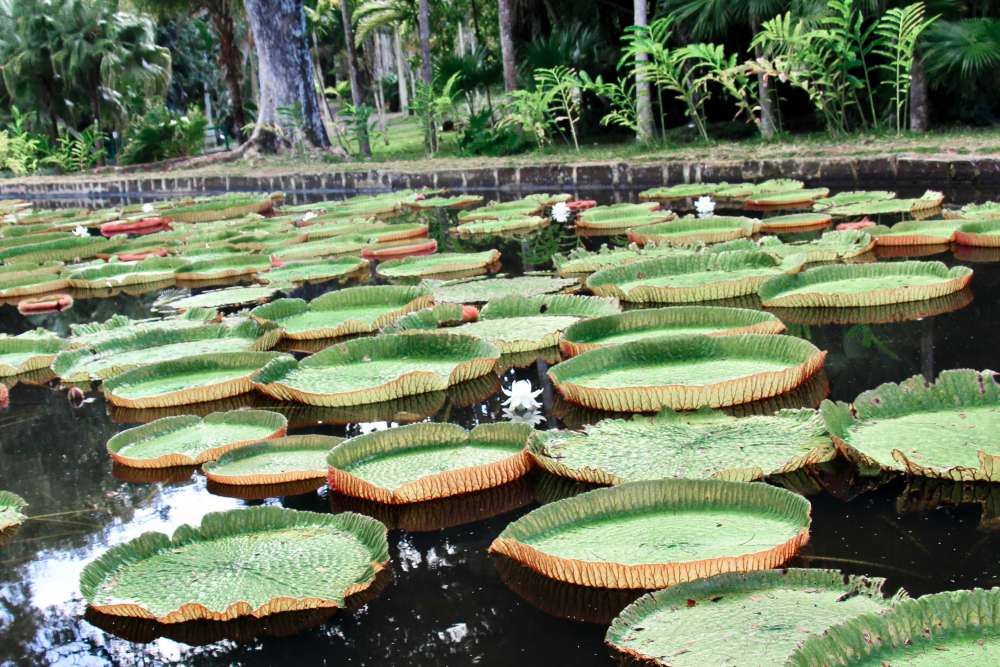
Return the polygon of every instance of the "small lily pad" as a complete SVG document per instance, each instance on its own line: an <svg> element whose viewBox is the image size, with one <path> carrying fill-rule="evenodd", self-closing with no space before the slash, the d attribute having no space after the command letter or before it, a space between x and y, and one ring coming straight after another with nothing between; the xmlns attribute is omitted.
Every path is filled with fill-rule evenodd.
<svg viewBox="0 0 1000 667"><path fill-rule="evenodd" d="M217 460L205 463L203 469L209 481L219 484L234 485L267 485L326 478L327 468L326 460L330 450L342 442L344 438L322 435L297 435L272 439L267 441L240 445L225 452Z"/></svg>

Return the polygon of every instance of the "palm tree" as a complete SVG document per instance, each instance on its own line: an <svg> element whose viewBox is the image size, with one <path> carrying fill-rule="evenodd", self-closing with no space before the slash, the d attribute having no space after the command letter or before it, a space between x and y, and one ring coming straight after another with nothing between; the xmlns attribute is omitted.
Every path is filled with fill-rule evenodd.
<svg viewBox="0 0 1000 667"><path fill-rule="evenodd" d="M356 7L353 15L356 43L361 43L374 33L383 30L388 30L392 32L394 56L401 109L405 112L409 109L409 91L406 81L406 72L402 45L404 36L415 29L419 23L417 7L414 0L362 0Z"/></svg>
<svg viewBox="0 0 1000 667"><path fill-rule="evenodd" d="M644 51L636 55L636 64L635 68L636 88L637 140L644 143L649 141L653 137L655 130L649 84L642 72L642 63L648 60L648 56ZM647 8L647 0L634 0L634 25L639 28L646 27L648 23Z"/></svg>
<svg viewBox="0 0 1000 667"><path fill-rule="evenodd" d="M358 64L352 25L349 0L340 0L340 4L347 56L352 103L356 109L362 106L363 100L359 79ZM366 121L354 124L359 146L359 152L366 157L371 157L371 149Z"/></svg>
<svg viewBox="0 0 1000 667"><path fill-rule="evenodd" d="M505 89L509 92L517 89L517 68L512 35L513 31L511 5L511 0L497 0L498 6L499 31Z"/></svg>

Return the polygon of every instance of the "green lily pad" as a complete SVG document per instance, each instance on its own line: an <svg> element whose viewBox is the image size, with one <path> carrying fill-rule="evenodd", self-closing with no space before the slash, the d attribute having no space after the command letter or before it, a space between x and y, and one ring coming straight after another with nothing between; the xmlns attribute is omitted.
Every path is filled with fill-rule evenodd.
<svg viewBox="0 0 1000 667"><path fill-rule="evenodd" d="M714 480L657 480L636 482L595 490L542 506L508 525L490 547L490 551L508 556L546 576L569 583L604 588L661 588L717 574L761 570L779 566L794 556L809 537L810 504L804 497L773 486Z"/></svg>
<svg viewBox="0 0 1000 667"><path fill-rule="evenodd" d="M612 649L622 654L644 660L645 664L675 667L782 665L806 637L819 635L832 626L863 615L885 612L898 602L898 598L887 599L880 593L885 580L843 575L835 570L789 569L758 572L724 574L676 586L644 596L626 608L612 623L604 640Z"/></svg>
<svg viewBox="0 0 1000 667"><path fill-rule="evenodd" d="M0 534L5 532L20 525L26 518L24 508L28 505L21 497L11 492L0 490Z"/></svg>
<svg viewBox="0 0 1000 667"><path fill-rule="evenodd" d="M882 246L896 245L900 246L929 245L947 244L954 240L956 231L964 222L960 220L925 220L921 221L904 221L890 227L880 225L867 230L876 240L877 245Z"/></svg>
<svg viewBox="0 0 1000 667"><path fill-rule="evenodd" d="M194 203L165 209L162 214L176 222L202 223L243 217L248 214L257 214L271 211L276 201L284 196L259 194L228 194L216 197L208 197Z"/></svg>
<svg viewBox="0 0 1000 667"><path fill-rule="evenodd" d="M759 220L758 231L766 233L778 233L792 231L805 231L815 229L821 229L829 226L833 217L824 213L812 213L802 213L769 217Z"/></svg>
<svg viewBox="0 0 1000 667"><path fill-rule="evenodd" d="M709 218L692 218L688 217L665 223L645 226L629 232L629 241L641 244L652 242L677 246L685 246L700 243L710 244L751 237L757 230L758 221L753 218L714 216Z"/></svg>
<svg viewBox="0 0 1000 667"><path fill-rule="evenodd" d="M659 210L659 202L646 202L637 204L628 203L599 206L583 211L576 218L576 228L596 230L622 229L656 224L670 221L676 218L676 214L668 210Z"/></svg>
<svg viewBox="0 0 1000 667"><path fill-rule="evenodd" d="M340 444L344 438L320 435L298 435L278 438L263 442L242 445L232 449L221 455L218 460L205 463L203 469L209 481L229 485L266 485L325 478L327 471L327 456L331 449Z"/></svg>
<svg viewBox="0 0 1000 667"><path fill-rule="evenodd" d="M57 354L68 347L67 342L44 330L28 331L17 336L0 335L0 377L8 377L45 368L53 361Z"/></svg>
<svg viewBox="0 0 1000 667"><path fill-rule="evenodd" d="M257 410L234 410L227 412L214 412L202 418L191 415L167 417L116 434L107 443L107 451L117 463L134 468L163 468L179 466L194 466L216 458L231 449L249 443L284 436L288 421L279 413Z"/></svg>
<svg viewBox="0 0 1000 667"><path fill-rule="evenodd" d="M933 210L940 208L945 198L941 192L928 191L919 198L901 199L886 199L834 206L824 211L834 217L852 217L896 213L910 213Z"/></svg>
<svg viewBox="0 0 1000 667"><path fill-rule="evenodd" d="M498 264L502 257L498 250L493 249L477 253L439 253L434 255L410 257L382 262L377 266L377 274L389 278L423 278L479 270L485 270L492 265Z"/></svg>
<svg viewBox="0 0 1000 667"><path fill-rule="evenodd" d="M807 189L801 188L781 192L761 193L754 193L745 201L749 206L774 207L794 205L812 204L816 200L829 196L830 190L824 187Z"/></svg>
<svg viewBox="0 0 1000 667"><path fill-rule="evenodd" d="M176 280L181 281L189 281L212 280L236 277L268 271L272 268L270 259L264 256L245 254L233 254L228 256L191 262L176 270Z"/></svg>
<svg viewBox="0 0 1000 667"><path fill-rule="evenodd" d="M974 204L966 204L960 209L960 213L963 218L975 220L995 220L1000 219L1000 202L991 201Z"/></svg>
<svg viewBox="0 0 1000 667"><path fill-rule="evenodd" d="M819 238L808 241L787 243L773 236L767 236L760 239L758 246L760 250L785 258L795 255L804 255L806 263L823 262L852 259L870 252L876 245L875 239L865 231L861 230L827 231Z"/></svg>
<svg viewBox="0 0 1000 667"><path fill-rule="evenodd" d="M293 361L292 356L270 352L230 352L191 356L140 367L111 377L104 382L103 388L106 400L114 406L129 408L160 408L226 399L246 393L253 389L252 375L272 361Z"/></svg>
<svg viewBox="0 0 1000 667"><path fill-rule="evenodd" d="M89 348L116 339L131 336L141 332L158 331L174 331L186 328L198 328L215 321L217 317L216 311L209 309L191 309L178 316L160 319L156 318L137 320L119 314L113 315L103 322L70 324L70 347L74 349L85 347Z"/></svg>
<svg viewBox="0 0 1000 667"><path fill-rule="evenodd" d="M965 289L974 272L967 267L957 266L950 269L941 262L906 261L869 264L851 264L823 266L807 270L797 275L775 277L760 286L759 293L764 307L856 307L875 306L937 298Z"/></svg>
<svg viewBox="0 0 1000 667"><path fill-rule="evenodd" d="M838 448L850 459L866 469L900 471L911 475L969 481L1000 481L1000 450L995 434L1000 422L1000 389L993 371L949 370L942 372L932 385L918 375L898 384L887 383L859 395L851 406L826 400L821 407L822 414Z"/></svg>
<svg viewBox="0 0 1000 667"><path fill-rule="evenodd" d="M278 399L328 407L358 405L393 400L407 396L443 390L464 381L492 373L500 354L494 346L472 337L447 334L413 333L362 338L334 345L301 361L285 356L266 366L255 378L255 386L264 393Z"/></svg>
<svg viewBox="0 0 1000 667"><path fill-rule="evenodd" d="M59 275L62 263L56 262L49 266L32 263L19 263L0 266L0 298L12 298L46 293L63 289L68 286L67 281Z"/></svg>
<svg viewBox="0 0 1000 667"><path fill-rule="evenodd" d="M61 239L32 243L0 250L0 258L4 263L17 262L29 262L72 261L96 257L99 253L104 252L114 244L110 241L102 237L65 235Z"/></svg>
<svg viewBox="0 0 1000 667"><path fill-rule="evenodd" d="M826 198L821 199L814 203L813 210L818 211L826 211L831 208L843 206L872 203L895 199L897 196L895 192L887 191L843 191Z"/></svg>
<svg viewBox="0 0 1000 667"><path fill-rule="evenodd" d="M520 199L504 202L491 202L487 205L473 210L461 213L458 218L460 223L477 220L498 219L504 217L534 216L540 214L544 208L561 201L567 201L572 198L569 194L559 194L553 195L537 193Z"/></svg>
<svg viewBox="0 0 1000 667"><path fill-rule="evenodd" d="M183 524L171 538L161 533L148 533L113 548L86 566L81 575L80 590L88 604L101 613L173 623L201 619L221 621L244 616L262 617L274 613L304 609L343 607L345 598L370 586L389 559L385 525L373 519L353 513L323 514L264 506L206 514L199 529Z"/></svg>
<svg viewBox="0 0 1000 667"><path fill-rule="evenodd" d="M533 231L543 228L550 224L550 219L534 216L508 216L495 219L490 219L466 222L454 227L451 231L456 234L463 235L480 235L514 233Z"/></svg>
<svg viewBox="0 0 1000 667"><path fill-rule="evenodd" d="M266 284L287 282L292 283L326 281L362 273L368 269L368 262L363 259L352 257L342 257L321 261L308 261L288 263L278 268L274 268L259 276L259 280Z"/></svg>
<svg viewBox="0 0 1000 667"><path fill-rule="evenodd" d="M667 410L653 417L637 416L630 420L606 420L585 428L583 433L568 431L538 431L529 442L529 451L540 467L553 474L589 483L614 484L649 479L680 478L696 479L711 478L750 482L772 475L790 472L811 464L832 460L836 454L822 419L815 410L781 410L774 415L736 418L711 410L680 414Z"/></svg>
<svg viewBox="0 0 1000 667"><path fill-rule="evenodd" d="M803 189L805 184L800 180L780 178L767 180L759 183L739 183L720 188L714 193L715 197L722 199L745 199L760 195L780 193Z"/></svg>
<svg viewBox="0 0 1000 667"><path fill-rule="evenodd" d="M596 272L587 279L586 284L596 295L615 297L623 301L643 303L679 303L717 300L753 294L767 279L786 273L797 273L802 267L804 256L792 256L783 260L763 251L735 251L731 252L684 255L650 259Z"/></svg>
<svg viewBox="0 0 1000 667"><path fill-rule="evenodd" d="M161 307L181 311L188 311L194 309L209 309L224 308L264 302L281 292L290 290L293 286L286 283L272 283L266 286L235 287L218 290L207 291L194 295L166 300L158 304Z"/></svg>
<svg viewBox="0 0 1000 667"><path fill-rule="evenodd" d="M677 248L667 245L659 245L651 243L641 247L636 244L631 244L627 247L609 247L603 244L598 251L589 251L582 248L576 248L565 255L555 254L552 258L553 264L559 275L565 277L576 276L662 256L677 256L683 254L689 254L693 251L688 248ZM721 246L726 246L730 244L718 244L704 248L704 252L713 253L719 251Z"/></svg>
<svg viewBox="0 0 1000 667"><path fill-rule="evenodd" d="M790 391L810 378L822 368L826 354L805 340L783 335L744 334L732 336L681 336L637 341L586 352L550 368L547 375L566 400L583 406L602 410L632 412L654 412L666 407L683 410L705 407L725 407L772 397Z"/></svg>
<svg viewBox="0 0 1000 667"><path fill-rule="evenodd" d="M637 195L641 201L668 201L702 197L714 195L719 190L730 185L726 183L683 183L670 186L653 188L642 191Z"/></svg>
<svg viewBox="0 0 1000 667"><path fill-rule="evenodd" d="M448 281L428 280L420 284L432 290L435 303L472 304L486 302L503 296L518 295L530 297L560 292L579 285L577 279L558 278L545 275L527 275L511 278L494 277L490 278L480 277Z"/></svg>
<svg viewBox="0 0 1000 667"><path fill-rule="evenodd" d="M483 201L483 197L479 195L460 194L462 195L430 197L409 201L405 204L413 209L452 208L463 208L480 205Z"/></svg>
<svg viewBox="0 0 1000 667"><path fill-rule="evenodd" d="M768 309L786 324L797 324L810 326L868 324L880 324L918 320L960 310L973 301L972 291L967 288L935 299L875 306L844 308L816 308L780 307Z"/></svg>
<svg viewBox="0 0 1000 667"><path fill-rule="evenodd" d="M909 667L970 667L974 665L994 665L1000 661L1000 588L988 590L977 589L945 592L899 602L892 610L882 614L868 614L848 620L829 629L821 635L810 636L798 648L785 664L796 667L883 667L889 665L905 665Z"/></svg>
<svg viewBox="0 0 1000 667"><path fill-rule="evenodd" d="M966 222L955 229L955 240L959 245L977 247L1000 247L1000 220L992 221Z"/></svg>
<svg viewBox="0 0 1000 667"><path fill-rule="evenodd" d="M188 261L178 258L152 258L134 262L111 262L101 266L82 269L68 272L65 276L70 287L81 289L113 287L163 282L173 280L176 271L188 265Z"/></svg>
<svg viewBox="0 0 1000 667"><path fill-rule="evenodd" d="M786 327L772 314L757 310L714 306L676 306L667 308L634 310L623 313L588 319L574 324L565 330L560 345L564 354L569 357L597 348L618 345L639 340L681 335L731 335L745 333L783 333Z"/></svg>
<svg viewBox="0 0 1000 667"><path fill-rule="evenodd" d="M383 286L360 286L328 293L309 302L299 299L281 299L253 309L250 314L255 320L280 327L283 336L295 340L304 340L332 338L361 333L372 333L393 322L409 312L430 306L434 302L429 289L417 287Z"/></svg>
<svg viewBox="0 0 1000 667"><path fill-rule="evenodd" d="M307 259L353 254L375 244L427 236L428 225L413 223L372 226L359 233L345 234L312 240L275 251L273 255L282 260Z"/></svg>
<svg viewBox="0 0 1000 667"><path fill-rule="evenodd" d="M349 439L331 451L326 459L329 466L329 487L337 492L385 504L405 504L464 494L505 484L523 476L530 470L531 461L523 449L533 428L526 424L501 423L480 425L469 431L449 423L419 423L375 432Z"/></svg>

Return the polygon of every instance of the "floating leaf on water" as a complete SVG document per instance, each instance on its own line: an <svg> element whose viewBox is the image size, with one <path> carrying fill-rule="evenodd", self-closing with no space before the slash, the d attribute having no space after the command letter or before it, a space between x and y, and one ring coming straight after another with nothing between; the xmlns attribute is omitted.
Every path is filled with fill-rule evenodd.
<svg viewBox="0 0 1000 667"><path fill-rule="evenodd" d="M638 196L641 201L668 201L695 198L703 196L711 196L724 187L728 187L729 183L685 183L649 189L639 192Z"/></svg>
<svg viewBox="0 0 1000 667"><path fill-rule="evenodd" d="M157 302L156 307L170 309L184 312L193 309L205 309L226 308L264 302L271 298L274 294L291 290L294 285L279 282L263 286L237 287L208 291L193 295L167 299Z"/></svg>
<svg viewBox="0 0 1000 667"><path fill-rule="evenodd" d="M923 220L921 221L904 221L890 227L880 225L867 230L875 239L878 246L907 246L948 244L955 239L956 230L964 223L960 220Z"/></svg>
<svg viewBox="0 0 1000 667"><path fill-rule="evenodd" d="M714 216L709 218L692 218L688 217L665 223L645 226L629 231L629 240L642 245L651 242L676 246L687 246L700 243L711 244L751 237L757 231L759 221L751 218L737 217Z"/></svg>
<svg viewBox="0 0 1000 667"><path fill-rule="evenodd" d="M824 211L834 217L856 217L894 213L913 213L923 211L930 211L940 208L944 201L943 193L932 191L928 191L919 198L905 199L884 199L834 206Z"/></svg>
<svg viewBox="0 0 1000 667"><path fill-rule="evenodd" d="M297 435L277 438L262 442L242 444L223 453L217 460L205 463L203 469L208 480L217 484L236 485L267 485L325 478L327 473L327 456L330 450L342 442L344 438L322 435Z"/></svg>
<svg viewBox="0 0 1000 667"><path fill-rule="evenodd" d="M429 197L421 199L417 199L406 202L406 206L419 210L421 209L444 208L450 209L471 207L480 205L483 201L483 197L479 195L462 194L453 196L445 196Z"/></svg>
<svg viewBox="0 0 1000 667"><path fill-rule="evenodd" d="M27 507L27 502L19 496L11 492L0 490L0 534L1 534L20 525L26 518L23 508Z"/></svg>
<svg viewBox="0 0 1000 667"><path fill-rule="evenodd" d="M750 206L763 207L775 207L811 204L816 200L829 196L830 189L823 187L809 189L799 188L786 191L763 193L755 193L746 199L746 204Z"/></svg>
<svg viewBox="0 0 1000 667"><path fill-rule="evenodd" d="M229 256L192 262L176 270L176 280L181 281L194 281L223 279L255 274L272 269L271 260L265 256L245 254L234 254Z"/></svg>
<svg viewBox="0 0 1000 667"><path fill-rule="evenodd" d="M34 371L48 367L57 354L68 347L67 342L44 330L28 331L17 336L0 335L0 377L13 376Z"/></svg>
<svg viewBox="0 0 1000 667"><path fill-rule="evenodd" d="M715 191L714 196L720 199L746 199L754 196L786 192L803 189L805 185L802 181L793 179L780 178L767 180L759 183L738 183L719 188Z"/></svg>
<svg viewBox="0 0 1000 667"><path fill-rule="evenodd" d="M260 275L258 279L266 284L279 283L319 282L364 273L368 268L368 262L363 259L352 257L343 257L321 261L291 262Z"/></svg>
<svg viewBox="0 0 1000 667"><path fill-rule="evenodd" d="M821 199L814 203L813 208L816 211L825 211L831 208L836 207L877 202L895 199L897 195L893 192L889 191L843 191L825 198Z"/></svg>
<svg viewBox="0 0 1000 667"><path fill-rule="evenodd" d="M768 233L796 232L827 228L831 223L832 217L824 213L800 213L796 214L769 217L759 220L758 231Z"/></svg>
<svg viewBox="0 0 1000 667"><path fill-rule="evenodd" d="M550 225L551 219L534 216L506 216L496 219L490 219L466 222L451 229L452 233L460 235L493 235L534 231Z"/></svg>
<svg viewBox="0 0 1000 667"><path fill-rule="evenodd" d="M493 249L477 253L439 253L434 255L413 257L386 261L379 264L377 268L377 274L389 278L416 278L431 277L469 271L484 270L500 263L501 255L498 250Z"/></svg>
<svg viewBox="0 0 1000 667"><path fill-rule="evenodd" d="M599 206L581 212L576 219L576 228L581 229L599 230L624 229L667 222L676 218L676 214L669 210L660 210L659 202L647 202L636 204L627 203Z"/></svg>
<svg viewBox="0 0 1000 667"><path fill-rule="evenodd" d="M869 252L875 248L876 242L866 231L858 230L824 232L820 238L804 242L784 242L773 236L764 236L758 243L758 249L784 258L794 255L804 255L806 263L825 262L854 259Z"/></svg>
<svg viewBox="0 0 1000 667"><path fill-rule="evenodd" d="M1000 247L1000 220L992 220L994 221L967 222L956 227L954 239L959 245L975 247Z"/></svg>
<svg viewBox="0 0 1000 667"><path fill-rule="evenodd" d="M258 214L270 211L273 207L276 201L283 199L283 195L279 194L266 195L262 194L233 194L208 198L191 204L165 208L162 214L174 222L202 223L219 220L225 220L242 217L250 213Z"/></svg>
<svg viewBox="0 0 1000 667"><path fill-rule="evenodd" d="M511 295L530 297L560 292L579 285L577 279L560 278L544 275L527 275L510 278L491 278L479 277L470 279L447 281L424 281L422 285L432 290L435 302L440 303L473 304L486 302L496 298Z"/></svg>

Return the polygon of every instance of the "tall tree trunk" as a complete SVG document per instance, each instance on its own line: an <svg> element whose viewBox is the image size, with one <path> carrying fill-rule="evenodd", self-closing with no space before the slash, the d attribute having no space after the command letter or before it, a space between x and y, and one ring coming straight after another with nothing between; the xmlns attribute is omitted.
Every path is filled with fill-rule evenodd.
<svg viewBox="0 0 1000 667"><path fill-rule="evenodd" d="M760 109L759 130L762 137L769 139L775 135L777 125L775 115L772 90L767 75L758 72L757 76L758 84L758 93ZM752 34L756 34L760 28L760 19L756 16L751 14L750 21ZM759 46L755 48L755 57L761 57L762 53Z"/></svg>
<svg viewBox="0 0 1000 667"><path fill-rule="evenodd" d="M341 0L340 4L347 55L350 87L352 99L352 103L356 110L362 106L363 101L359 78L358 63L350 11L350 4L348 0ZM371 157L371 149L366 122L361 123L355 123L355 130L359 146L359 152L365 157Z"/></svg>
<svg viewBox="0 0 1000 667"><path fill-rule="evenodd" d="M216 5L211 5L210 15L214 26L219 37L219 52L218 61L223 70L223 75L231 101L233 128L234 135L238 137L247 122L244 106L244 101L242 89L242 73L241 60L242 56L237 46L235 23L226 3L220 3Z"/></svg>
<svg viewBox="0 0 1000 667"><path fill-rule="evenodd" d="M512 21L510 0L498 0L498 9L501 51L502 57L504 83L506 91L510 92L517 88L517 80L516 63L512 33Z"/></svg>
<svg viewBox="0 0 1000 667"><path fill-rule="evenodd" d="M307 40L303 0L244 0L259 59L260 96L257 120L250 142L262 151L274 151L303 139L315 147L328 148L331 143L319 112L318 101L314 86L314 71ZM278 108L296 108L300 113L300 122L293 122L278 112Z"/></svg>
<svg viewBox="0 0 1000 667"><path fill-rule="evenodd" d="M910 130L916 132L926 132L929 127L929 100L926 74L922 58L918 55L914 57L911 73L910 104Z"/></svg>
<svg viewBox="0 0 1000 667"><path fill-rule="evenodd" d="M393 41L394 55L400 102L400 109L403 114L407 114L409 109L409 99L408 88L406 79L405 64L403 58L400 35L398 26L394 26L393 31Z"/></svg>
<svg viewBox="0 0 1000 667"><path fill-rule="evenodd" d="M430 13L428 0L419 0L418 24L421 47L421 74L424 85L428 87L428 95L433 98L433 74L430 47ZM436 121L432 110L426 110L424 119L425 127L425 150L430 156L437 151L437 145Z"/></svg>
<svg viewBox="0 0 1000 667"><path fill-rule="evenodd" d="M648 59L647 53L639 53L636 57L635 77L636 81L636 104L638 131L636 139L640 142L645 143L651 140L655 131L649 83L640 68ZM644 26L648 25L647 0L634 0L634 26Z"/></svg>
<svg viewBox="0 0 1000 667"><path fill-rule="evenodd" d="M336 124L336 120L333 112L330 107L326 94L326 87L325 76L320 58L318 40L315 32L311 32L312 54L314 61L314 68L318 91L317 92L320 107L325 123L328 123L333 128Z"/></svg>

